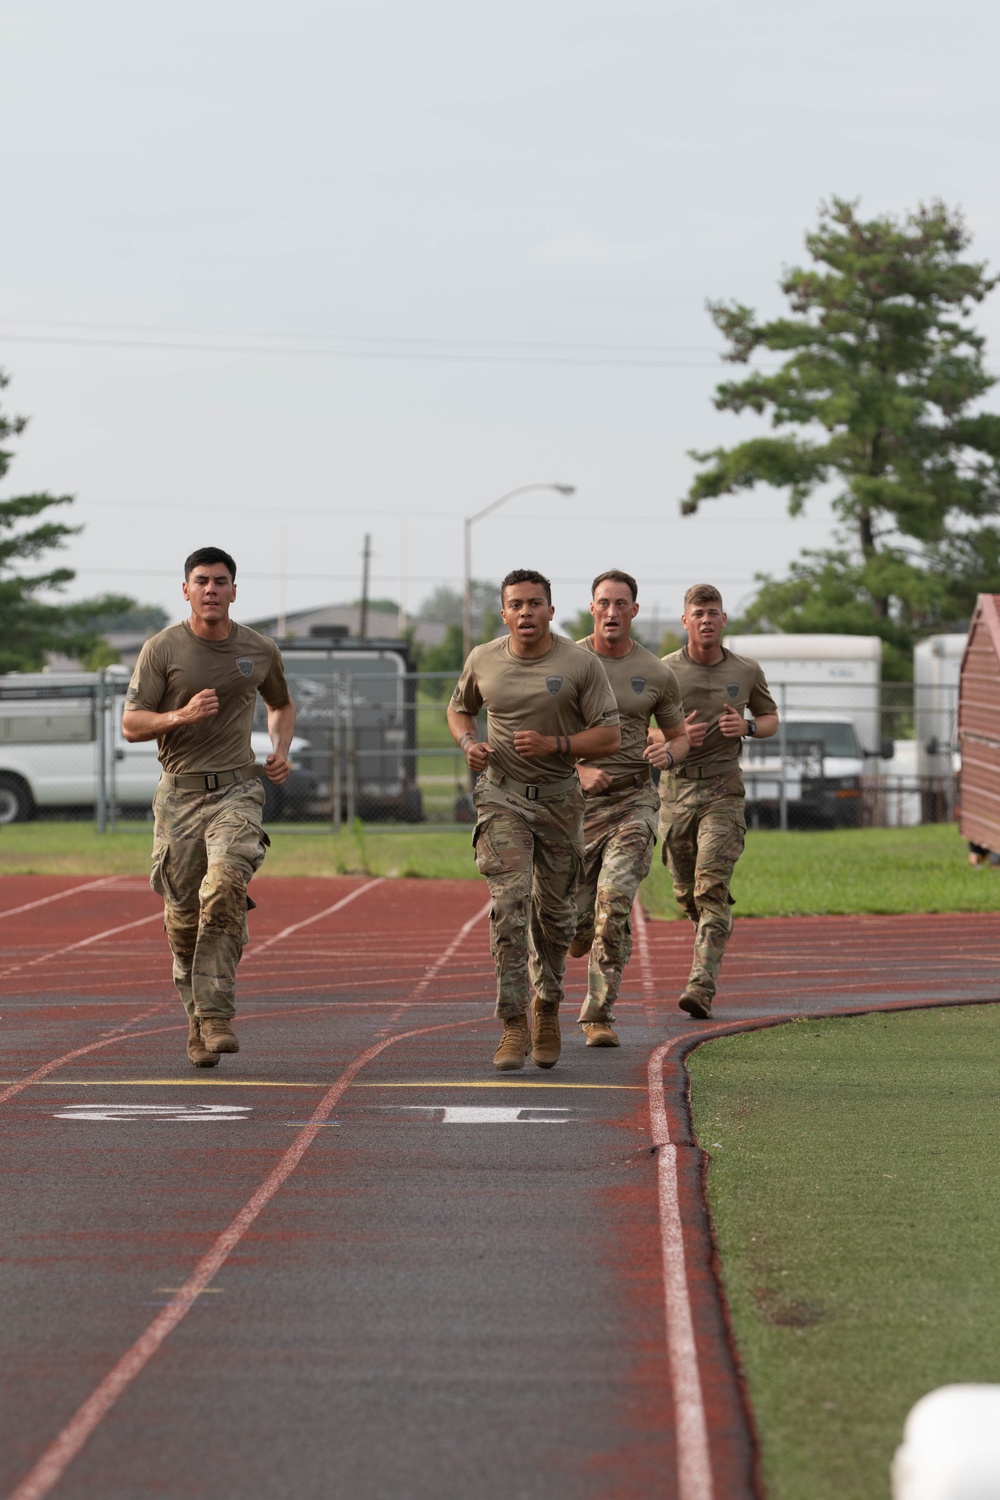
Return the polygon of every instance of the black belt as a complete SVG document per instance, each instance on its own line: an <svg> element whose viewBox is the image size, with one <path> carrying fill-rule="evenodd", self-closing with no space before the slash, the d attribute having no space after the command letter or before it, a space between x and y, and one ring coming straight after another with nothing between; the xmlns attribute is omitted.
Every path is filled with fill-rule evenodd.
<svg viewBox="0 0 1000 1500"><path fill-rule="evenodd" d="M711 763L704 765L690 765L686 762L680 766L671 770L669 774L690 779L706 779L726 775L739 768L739 761L721 763Z"/></svg>
<svg viewBox="0 0 1000 1500"><path fill-rule="evenodd" d="M256 779L264 774L263 766L253 764L245 767L215 772L203 772L174 774L165 772L161 774L161 783L171 789L207 792L216 791L222 787Z"/></svg>
<svg viewBox="0 0 1000 1500"><path fill-rule="evenodd" d="M575 772L557 781L537 783L523 783L512 778L489 767L485 774L488 781L497 786L503 786L530 801L550 799L564 794L575 786L579 787L579 780Z"/></svg>
<svg viewBox="0 0 1000 1500"><path fill-rule="evenodd" d="M588 796L595 796L606 795L620 790L640 788L649 785L651 781L651 772L647 769L612 779L606 787L596 789L584 794Z"/></svg>

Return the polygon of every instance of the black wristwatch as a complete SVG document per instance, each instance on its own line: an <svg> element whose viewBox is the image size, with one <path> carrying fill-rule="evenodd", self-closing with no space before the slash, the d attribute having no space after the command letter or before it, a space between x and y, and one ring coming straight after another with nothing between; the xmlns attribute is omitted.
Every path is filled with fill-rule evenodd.
<svg viewBox="0 0 1000 1500"><path fill-rule="evenodd" d="M747 721L747 737L755 737L757 733L757 725L755 720L752 719Z"/></svg>

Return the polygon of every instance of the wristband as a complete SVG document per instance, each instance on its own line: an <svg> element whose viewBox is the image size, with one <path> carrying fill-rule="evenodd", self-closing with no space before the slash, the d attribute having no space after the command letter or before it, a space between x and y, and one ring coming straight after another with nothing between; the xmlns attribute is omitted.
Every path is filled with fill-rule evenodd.
<svg viewBox="0 0 1000 1500"><path fill-rule="evenodd" d="M471 732L467 732L460 738L459 745L464 751L467 741L470 741L474 744L478 743L476 736Z"/></svg>
<svg viewBox="0 0 1000 1500"><path fill-rule="evenodd" d="M757 733L757 727L756 720L751 719L747 721L747 737L755 737Z"/></svg>
<svg viewBox="0 0 1000 1500"><path fill-rule="evenodd" d="M665 752L669 763L668 769L672 769L675 763L674 758L668 748Z"/></svg>

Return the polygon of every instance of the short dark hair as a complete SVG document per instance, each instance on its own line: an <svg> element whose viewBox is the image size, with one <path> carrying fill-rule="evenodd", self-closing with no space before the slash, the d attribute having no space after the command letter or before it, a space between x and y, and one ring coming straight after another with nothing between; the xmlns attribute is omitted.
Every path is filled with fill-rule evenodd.
<svg viewBox="0 0 1000 1500"><path fill-rule="evenodd" d="M551 605L552 601L550 581L540 573L534 570L526 569L515 569L508 573L501 583L500 590L501 605L503 605L505 591L508 586L524 583L531 583L543 587L547 598L547 602Z"/></svg>
<svg viewBox="0 0 1000 1500"><path fill-rule="evenodd" d="M717 604L721 610L723 602L721 594L715 586L708 584L696 584L687 589L684 598L684 613L692 605L706 605Z"/></svg>
<svg viewBox="0 0 1000 1500"><path fill-rule="evenodd" d="M236 563L229 553L221 549L213 547L205 547L196 550L187 557L184 566L184 577L186 582L195 568L207 564L223 563L229 571L232 583L236 582Z"/></svg>
<svg viewBox="0 0 1000 1500"><path fill-rule="evenodd" d="M635 579L625 571L614 569L610 569L597 576L592 583L591 597L593 598L600 584L606 580L624 584L630 589L632 595L633 603L637 601L637 584Z"/></svg>

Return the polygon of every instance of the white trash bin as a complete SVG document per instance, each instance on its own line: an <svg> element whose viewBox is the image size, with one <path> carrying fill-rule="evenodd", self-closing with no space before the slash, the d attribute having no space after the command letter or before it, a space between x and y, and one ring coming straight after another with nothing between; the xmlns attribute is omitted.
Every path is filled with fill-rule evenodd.
<svg viewBox="0 0 1000 1500"><path fill-rule="evenodd" d="M903 1442L896 1452L891 1467L893 1500L1000 1500L1000 1385L959 1384L942 1387L921 1398L909 1412L904 1427Z"/></svg>

